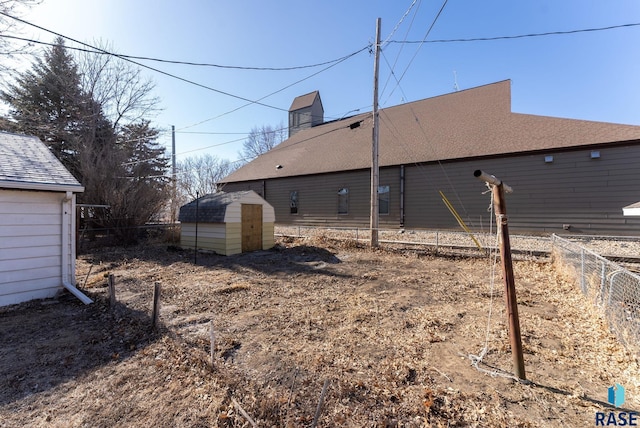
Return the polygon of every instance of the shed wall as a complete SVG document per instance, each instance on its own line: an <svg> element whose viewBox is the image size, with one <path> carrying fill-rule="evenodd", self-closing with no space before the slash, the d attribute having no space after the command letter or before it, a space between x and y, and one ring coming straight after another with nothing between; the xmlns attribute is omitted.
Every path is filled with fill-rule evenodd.
<svg viewBox="0 0 640 428"><path fill-rule="evenodd" d="M56 192L43 192L12 190L4 190L0 191L0 306L13 304L33 299L53 297L62 287L61 279L62 275L62 201L64 194ZM71 243L64 249L70 264L67 271L73 276L73 269L75 257ZM72 216L66 216L67 230L73 231ZM69 239L68 243L75 240Z"/></svg>
<svg viewBox="0 0 640 428"><path fill-rule="evenodd" d="M227 256L241 253L242 246L241 239L241 223L198 223L198 248L213 251L218 254ZM181 223L181 234L180 247L191 249L195 248L195 223ZM271 248L275 245L274 232L274 222L263 223L263 249L267 249Z"/></svg>
<svg viewBox="0 0 640 428"><path fill-rule="evenodd" d="M197 244L199 249L204 249L213 251L217 253L226 255L227 247L227 232L224 224L218 223L199 223L197 229ZM196 227L195 223L181 223L181 232L180 247L192 249L195 248L196 234Z"/></svg>

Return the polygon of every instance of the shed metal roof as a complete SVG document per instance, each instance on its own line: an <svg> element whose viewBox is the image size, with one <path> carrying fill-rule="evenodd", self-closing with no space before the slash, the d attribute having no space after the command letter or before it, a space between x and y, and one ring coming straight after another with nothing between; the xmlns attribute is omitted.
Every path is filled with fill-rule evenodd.
<svg viewBox="0 0 640 428"><path fill-rule="evenodd" d="M38 137L0 132L0 188L24 189L29 190L64 191L83 192L84 188L47 147Z"/></svg>
<svg viewBox="0 0 640 428"><path fill-rule="evenodd" d="M234 202L241 200L250 193L255 193L252 191L239 191L235 192L219 192L205 195L181 207L179 213L179 221L186 223L206 222L207 223L220 223L224 222L225 215L227 207Z"/></svg>
<svg viewBox="0 0 640 428"><path fill-rule="evenodd" d="M515 113L511 113L511 83L507 80L483 86L387 108L380 110L379 149L379 166L387 166L551 150L619 142L640 140L640 126L627 125ZM223 179L225 183L371 168L371 136L372 116L369 112L303 130Z"/></svg>

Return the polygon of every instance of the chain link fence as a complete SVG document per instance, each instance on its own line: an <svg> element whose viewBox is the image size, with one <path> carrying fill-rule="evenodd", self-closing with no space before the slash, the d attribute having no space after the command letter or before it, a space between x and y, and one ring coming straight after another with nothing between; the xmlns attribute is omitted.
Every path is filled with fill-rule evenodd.
<svg viewBox="0 0 640 428"><path fill-rule="evenodd" d="M584 295L598 307L606 319L610 328L627 349L632 352L640 353L640 297L640 276L586 248L578 242L574 242L554 234L552 238L552 252L556 268L569 279L576 282L580 287Z"/></svg>
<svg viewBox="0 0 640 428"><path fill-rule="evenodd" d="M471 233L455 231L435 230L382 229L378 229L379 244L385 244L428 248L438 253L444 251L451 251L485 255L487 250L497 247L497 239L494 233L478 232ZM275 230L277 236L299 238L309 238L326 237L331 239L358 242L365 245L369 243L371 237L370 228L344 227L294 226L278 225ZM511 246L514 253L527 256L543 256L549 254L551 245L549 236L533 236L511 235Z"/></svg>

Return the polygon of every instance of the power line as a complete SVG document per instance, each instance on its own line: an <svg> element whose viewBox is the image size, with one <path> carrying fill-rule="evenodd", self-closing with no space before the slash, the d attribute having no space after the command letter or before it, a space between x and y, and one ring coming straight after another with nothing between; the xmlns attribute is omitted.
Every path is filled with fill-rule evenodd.
<svg viewBox="0 0 640 428"><path fill-rule="evenodd" d="M310 75L292 83L284 87L264 96L260 98L255 102L260 101L285 90L295 85L311 78L335 66L360 53L364 51L369 49L369 44L359 50L322 69ZM231 110L213 117L200 121L191 125L186 126L179 129L180 130L188 129L219 118L226 115L233 113L252 104L253 102L243 105Z"/></svg>
<svg viewBox="0 0 640 428"><path fill-rule="evenodd" d="M389 40L395 33L402 23L406 17L410 12L414 6L416 4L417 0L413 0L411 4L407 10L396 25L395 26L392 31L387 38L380 44L382 45L386 44Z"/></svg>
<svg viewBox="0 0 640 428"><path fill-rule="evenodd" d="M447 4L448 0L445 0L442 5L427 31L415 53L407 65L404 71L400 77L397 81L396 89L400 84L400 82L403 78L420 51L420 49L428 37L431 31L432 30ZM394 87L389 95L389 99L395 90Z"/></svg>
<svg viewBox="0 0 640 428"><path fill-rule="evenodd" d="M109 52L103 51L92 50L74 47L69 47L69 49L78 51L106 55L116 55L121 58L150 61L172 64L227 69L232 69L256 71L290 71L318 67L342 61L360 52L359 50L339 58L319 63L306 65L285 67L263 67L243 66L227 65L208 63L201 63L185 61L171 60L151 57L122 54L113 54ZM0 37L13 39L46 46L58 46L54 43L41 41L22 37L0 34Z"/></svg>
<svg viewBox="0 0 640 428"><path fill-rule="evenodd" d="M404 49L405 45L401 45L396 56L393 66L390 66L390 74L387 78L381 92L381 97L385 92L388 84L392 76L392 74L395 79L394 70L396 65ZM422 2L420 2L417 7L409 25L405 33L404 40L406 40L411 29L418 14ZM383 58L384 56L384 50L382 50ZM389 63L388 62L385 56L385 62ZM388 40L391 38L389 37L386 39ZM390 97L386 99L388 100Z"/></svg>
<svg viewBox="0 0 640 428"><path fill-rule="evenodd" d="M0 11L0 14L47 32L90 48L94 50L89 52L104 54L113 56L132 63L139 66L188 83L224 95L245 101L247 101L247 104L209 119L181 128L182 130L196 126L234 112L251 105L256 104L281 111L288 112L288 109L277 107L262 103L261 101L273 95L285 90L314 76L323 72L368 49L368 46L336 60L323 63L329 65L323 69L269 94L257 100L252 100L207 86L152 67L132 60L125 55L119 55L77 40L10 15Z"/></svg>
<svg viewBox="0 0 640 428"><path fill-rule="evenodd" d="M413 41L398 41L392 40L387 43L402 44L442 43L469 42L504 40L525 38L573 34L589 32L605 31L608 30L640 26L640 23L630 23L628 24L623 24L603 27L593 28L562 31L558 31L505 36L483 37L470 38L448 39Z"/></svg>
<svg viewBox="0 0 640 428"><path fill-rule="evenodd" d="M173 74L169 73L147 65L137 62L133 60L91 45L42 27L2 12L0 14L28 25L71 41L90 48L101 53L113 56L129 62L141 67L148 69L167 76L217 93L248 102L250 104L256 104L276 110L288 112L289 110L269 105L224 91L207 86Z"/></svg>
<svg viewBox="0 0 640 428"><path fill-rule="evenodd" d="M196 151L205 150L211 148L220 146L234 143L245 140L247 138L245 137L228 141L207 146L178 153L175 155L183 155L189 153L195 152Z"/></svg>

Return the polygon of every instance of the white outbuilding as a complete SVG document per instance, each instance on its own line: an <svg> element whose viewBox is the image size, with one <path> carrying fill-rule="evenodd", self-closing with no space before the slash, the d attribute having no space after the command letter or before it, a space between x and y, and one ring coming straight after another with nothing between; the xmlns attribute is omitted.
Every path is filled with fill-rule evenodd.
<svg viewBox="0 0 640 428"><path fill-rule="evenodd" d="M90 299L75 287L75 263L76 249L75 231L76 193L85 190L80 184L44 144L36 137L0 132L0 307L35 299L51 298L65 288L85 303L92 303Z"/></svg>
<svg viewBox="0 0 640 428"><path fill-rule="evenodd" d="M180 244L182 248L195 248L207 250L223 255L231 255L249 251L268 249L274 246L274 232L275 216L273 207L255 192L250 190L233 192L219 192L203 196L181 207L179 217L181 224L181 237Z"/></svg>

